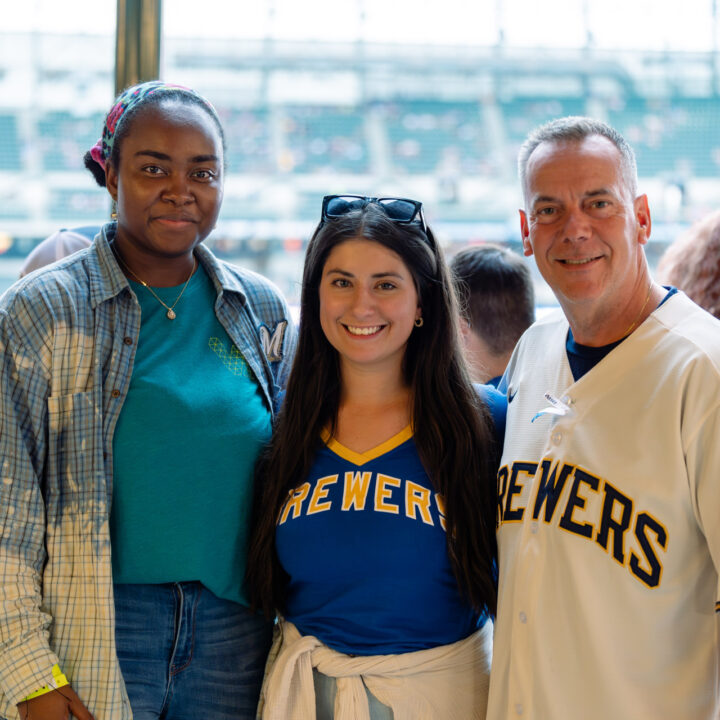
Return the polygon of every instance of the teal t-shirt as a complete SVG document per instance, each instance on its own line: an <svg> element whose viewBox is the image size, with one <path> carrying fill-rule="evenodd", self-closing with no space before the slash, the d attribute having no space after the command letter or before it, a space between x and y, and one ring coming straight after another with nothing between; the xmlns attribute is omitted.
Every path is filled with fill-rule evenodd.
<svg viewBox="0 0 720 720"><path fill-rule="evenodd" d="M168 319L166 309L140 283L130 282L141 306L142 322L129 390L114 433L113 505L111 515L111 537L113 552L113 580L117 583L154 583L200 581L220 598L246 603L242 585L245 569L253 468L259 450L271 435L271 415L251 370L214 314L216 291L204 270L199 266L175 308L176 319ZM171 307L183 287L152 288Z"/></svg>

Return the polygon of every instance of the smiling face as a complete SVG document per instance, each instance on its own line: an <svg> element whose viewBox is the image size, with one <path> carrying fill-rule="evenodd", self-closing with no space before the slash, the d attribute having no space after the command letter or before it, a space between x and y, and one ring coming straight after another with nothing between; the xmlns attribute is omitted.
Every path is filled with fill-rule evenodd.
<svg viewBox="0 0 720 720"><path fill-rule="evenodd" d="M529 157L525 191L526 211L520 211L523 244L526 255L534 255L540 272L551 287L569 318L576 311L620 315L633 304L635 295L647 289L645 260L642 248L650 235L650 217L646 195L634 199L623 176L620 153L611 141L599 135L592 135L580 141L541 143Z"/></svg>
<svg viewBox="0 0 720 720"><path fill-rule="evenodd" d="M399 256L379 243L362 239L351 239L336 245L330 252L324 265L319 288L320 322L326 338L340 355L341 367L377 368L393 372L400 372L408 339L413 330L415 319L421 316L416 288L411 273Z"/></svg>
<svg viewBox="0 0 720 720"><path fill-rule="evenodd" d="M125 260L136 270L165 261L189 256L195 246L206 238L216 224L223 196L223 161L222 142L217 128L207 113L198 107L173 101L168 101L139 111L132 119L132 124L121 145L119 167L107 166L107 188L117 204L118 226L116 241Z"/></svg>

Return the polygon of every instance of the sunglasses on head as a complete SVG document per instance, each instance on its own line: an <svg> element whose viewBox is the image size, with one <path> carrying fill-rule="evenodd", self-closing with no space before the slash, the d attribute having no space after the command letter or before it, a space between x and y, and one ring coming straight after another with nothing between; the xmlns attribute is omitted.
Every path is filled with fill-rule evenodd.
<svg viewBox="0 0 720 720"><path fill-rule="evenodd" d="M369 197L354 195L328 195L323 198L321 222L331 219L338 218L351 212L361 210L371 203L381 206L389 219L395 222L403 224L418 223L423 231L427 234L427 228L422 210L422 203L411 199L390 197Z"/></svg>

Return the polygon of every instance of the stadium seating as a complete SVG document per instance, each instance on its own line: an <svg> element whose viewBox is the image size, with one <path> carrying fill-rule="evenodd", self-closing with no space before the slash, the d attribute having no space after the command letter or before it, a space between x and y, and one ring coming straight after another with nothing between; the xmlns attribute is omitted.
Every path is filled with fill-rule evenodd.
<svg viewBox="0 0 720 720"><path fill-rule="evenodd" d="M281 167L282 170L290 170L297 173L352 173L361 174L368 171L368 158L367 143L364 134L362 114L355 108L289 106L282 110L284 146L287 167Z"/></svg>
<svg viewBox="0 0 720 720"><path fill-rule="evenodd" d="M106 192L98 187L95 191L91 190L87 191L71 189L59 189L52 192L48 209L49 217L71 224L81 224L85 221L102 222L107 219L110 200Z"/></svg>
<svg viewBox="0 0 720 720"><path fill-rule="evenodd" d="M12 171L21 169L21 144L18 136L16 115L4 113L0 115L0 170L8 170Z"/></svg>
<svg viewBox="0 0 720 720"><path fill-rule="evenodd" d="M226 138L227 152L226 162L229 173L248 174L266 174L274 171L274 158L271 144L269 111L262 109L229 109L217 108L223 125Z"/></svg>
<svg viewBox="0 0 720 720"><path fill-rule="evenodd" d="M693 177L716 177L720 168L720 102L713 98L682 98L655 100L633 96L608 112L608 120L625 135L636 151L639 173L643 176L671 176L679 179Z"/></svg>
<svg viewBox="0 0 720 720"><path fill-rule="evenodd" d="M463 204L456 191L462 180L503 178L506 183L513 182L516 151L530 129L554 117L589 112L584 97L533 97L525 95L501 96L472 101L398 98L355 106L286 104L252 108L218 108L226 132L228 175L290 179L292 207L269 207L256 197L228 193L222 215L223 219L280 219L315 220L322 192L306 192L304 178L315 188L313 177L343 175L343 188L348 188L347 176L363 178L357 185L364 188L372 177L424 177L433 181L438 197L427 199L453 221L504 221L502 202L493 208L487 202ZM720 170L720 98L673 97L656 99L629 92L603 102L604 117L624 134L636 150L640 176L682 184L686 178L717 178ZM37 118L35 135L42 169L65 177L51 193L45 216L56 220L95 221L106 216L107 202L82 166L83 153L95 142L103 120L100 114L77 116L68 111L49 111ZM0 111L0 172L22 172L28 162L19 133L21 112ZM0 212L2 218L24 218L27 209L3 208ZM80 187L87 181L87 191L64 189L68 185ZM328 180L327 191L342 190Z"/></svg>
<svg viewBox="0 0 720 720"><path fill-rule="evenodd" d="M83 169L83 157L85 153L98 139L102 126L103 116L99 114L86 117L77 117L68 112L50 112L41 117L38 121L38 141L41 146L44 169L51 171L66 171Z"/></svg>
<svg viewBox="0 0 720 720"><path fill-rule="evenodd" d="M431 101L397 101L384 106L383 111L391 152L393 169L410 174L442 172L445 167L463 174L474 174L480 171L485 150L484 143L487 138L484 128L479 103L470 103Z"/></svg>

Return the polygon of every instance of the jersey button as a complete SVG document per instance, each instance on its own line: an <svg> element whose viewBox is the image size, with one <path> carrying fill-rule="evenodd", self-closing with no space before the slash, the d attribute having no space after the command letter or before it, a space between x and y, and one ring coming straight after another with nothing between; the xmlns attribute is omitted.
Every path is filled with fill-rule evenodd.
<svg viewBox="0 0 720 720"><path fill-rule="evenodd" d="M563 436L561 432L555 432L552 436L552 441L555 445L559 445L561 443L562 439Z"/></svg>
<svg viewBox="0 0 720 720"><path fill-rule="evenodd" d="M526 624L527 620L527 617L525 613L524 612L520 612L519 615L519 619L521 623Z"/></svg>
<svg viewBox="0 0 720 720"><path fill-rule="evenodd" d="M524 709L522 704L520 703L516 703L515 708L517 715L522 715Z"/></svg>
<svg viewBox="0 0 720 720"><path fill-rule="evenodd" d="M532 521L530 525L530 532L533 534L537 534L539 529L538 524L536 521Z"/></svg>

